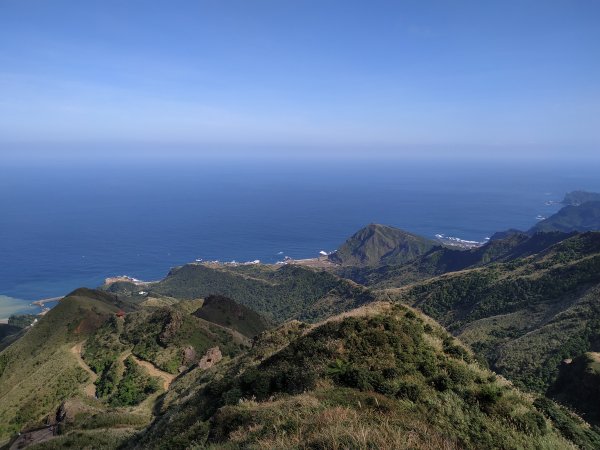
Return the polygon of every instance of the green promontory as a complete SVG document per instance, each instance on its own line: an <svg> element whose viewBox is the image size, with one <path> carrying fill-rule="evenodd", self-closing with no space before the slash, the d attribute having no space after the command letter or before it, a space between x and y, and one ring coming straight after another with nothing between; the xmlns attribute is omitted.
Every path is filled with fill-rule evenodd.
<svg viewBox="0 0 600 450"><path fill-rule="evenodd" d="M370 224L354 234L335 252L328 257L332 262L343 265L356 266L375 266L383 264L398 264L407 262L423 255L438 245L436 242L393 227L377 224Z"/></svg>
<svg viewBox="0 0 600 450"><path fill-rule="evenodd" d="M546 219L541 221L530 230L530 233L540 232L557 231L569 233L571 232L600 231L600 201L591 201L574 206L570 205L563 208L555 214Z"/></svg>

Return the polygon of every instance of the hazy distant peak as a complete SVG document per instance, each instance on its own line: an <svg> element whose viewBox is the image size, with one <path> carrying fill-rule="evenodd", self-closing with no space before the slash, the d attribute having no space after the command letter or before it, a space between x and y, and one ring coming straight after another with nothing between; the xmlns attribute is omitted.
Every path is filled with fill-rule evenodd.
<svg viewBox="0 0 600 450"><path fill-rule="evenodd" d="M589 202L595 202L600 201L600 193L597 193L580 190L576 190L578 191L573 191L566 194L565 195L562 203L566 205L577 206Z"/></svg>
<svg viewBox="0 0 600 450"><path fill-rule="evenodd" d="M529 233L556 231L567 233L573 232L600 231L600 201L588 201L577 205L567 205L555 214L537 224L529 230Z"/></svg>

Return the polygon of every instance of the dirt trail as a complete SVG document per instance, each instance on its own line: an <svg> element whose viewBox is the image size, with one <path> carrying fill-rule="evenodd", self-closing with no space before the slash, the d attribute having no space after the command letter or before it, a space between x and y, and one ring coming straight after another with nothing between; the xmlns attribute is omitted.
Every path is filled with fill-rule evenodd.
<svg viewBox="0 0 600 450"><path fill-rule="evenodd" d="M136 355L131 355L138 365L142 366L146 369L150 376L155 377L161 378L163 381L163 387L166 391L176 376L166 372L159 369L151 363L140 359L135 356Z"/></svg>
<svg viewBox="0 0 600 450"><path fill-rule="evenodd" d="M78 363L80 367L84 369L91 377L91 382L85 386L84 391L88 396L95 397L96 393L96 388L94 383L97 379L96 373L92 371L82 358L81 355L82 349L85 342L84 341L77 344L71 348L71 353L75 356Z"/></svg>
<svg viewBox="0 0 600 450"><path fill-rule="evenodd" d="M119 360L123 361L130 356L134 359L136 363L146 369L150 376L157 377L163 380L163 386L166 391L176 376L161 370L149 362L139 359L128 350L120 355ZM84 361L81 356L82 349L85 342L81 342L71 348L71 352L75 357L80 367L90 374L92 382L85 387L85 392L90 396L95 397L95 387L94 383L97 378L97 376Z"/></svg>

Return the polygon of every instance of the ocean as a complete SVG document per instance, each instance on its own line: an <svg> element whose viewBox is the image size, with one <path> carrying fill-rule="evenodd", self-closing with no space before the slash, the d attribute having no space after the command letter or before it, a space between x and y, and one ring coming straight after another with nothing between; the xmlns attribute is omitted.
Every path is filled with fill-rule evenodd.
<svg viewBox="0 0 600 450"><path fill-rule="evenodd" d="M451 161L406 162L400 161L246 161L166 162L116 161L61 164L5 164L0 167L0 291L1 315L30 308L29 301L63 295L81 286L96 287L108 276L127 275L147 281L163 278L171 267L199 259L274 262L284 257L303 258L316 256L320 250L331 251L362 226L371 223L385 223L431 238L437 234L481 241L496 231L512 228L527 229L535 224L538 216L548 216L558 210L560 205L546 205L549 200L561 200L565 192L580 189L600 191L598 164L543 162L514 163Z"/></svg>

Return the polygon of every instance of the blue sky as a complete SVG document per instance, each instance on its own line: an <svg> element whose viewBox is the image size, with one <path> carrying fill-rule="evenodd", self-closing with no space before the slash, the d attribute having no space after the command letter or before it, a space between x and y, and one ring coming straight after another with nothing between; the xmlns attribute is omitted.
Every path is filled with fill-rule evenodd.
<svg viewBox="0 0 600 450"><path fill-rule="evenodd" d="M152 149L176 148L188 153L232 150L283 153L372 151L398 155L419 153L520 155L598 155L600 145L600 3L594 0L486 1L347 1L309 0L119 1L0 0L0 152L6 154L28 150L51 153L58 149L92 153L111 147L143 153Z"/></svg>

